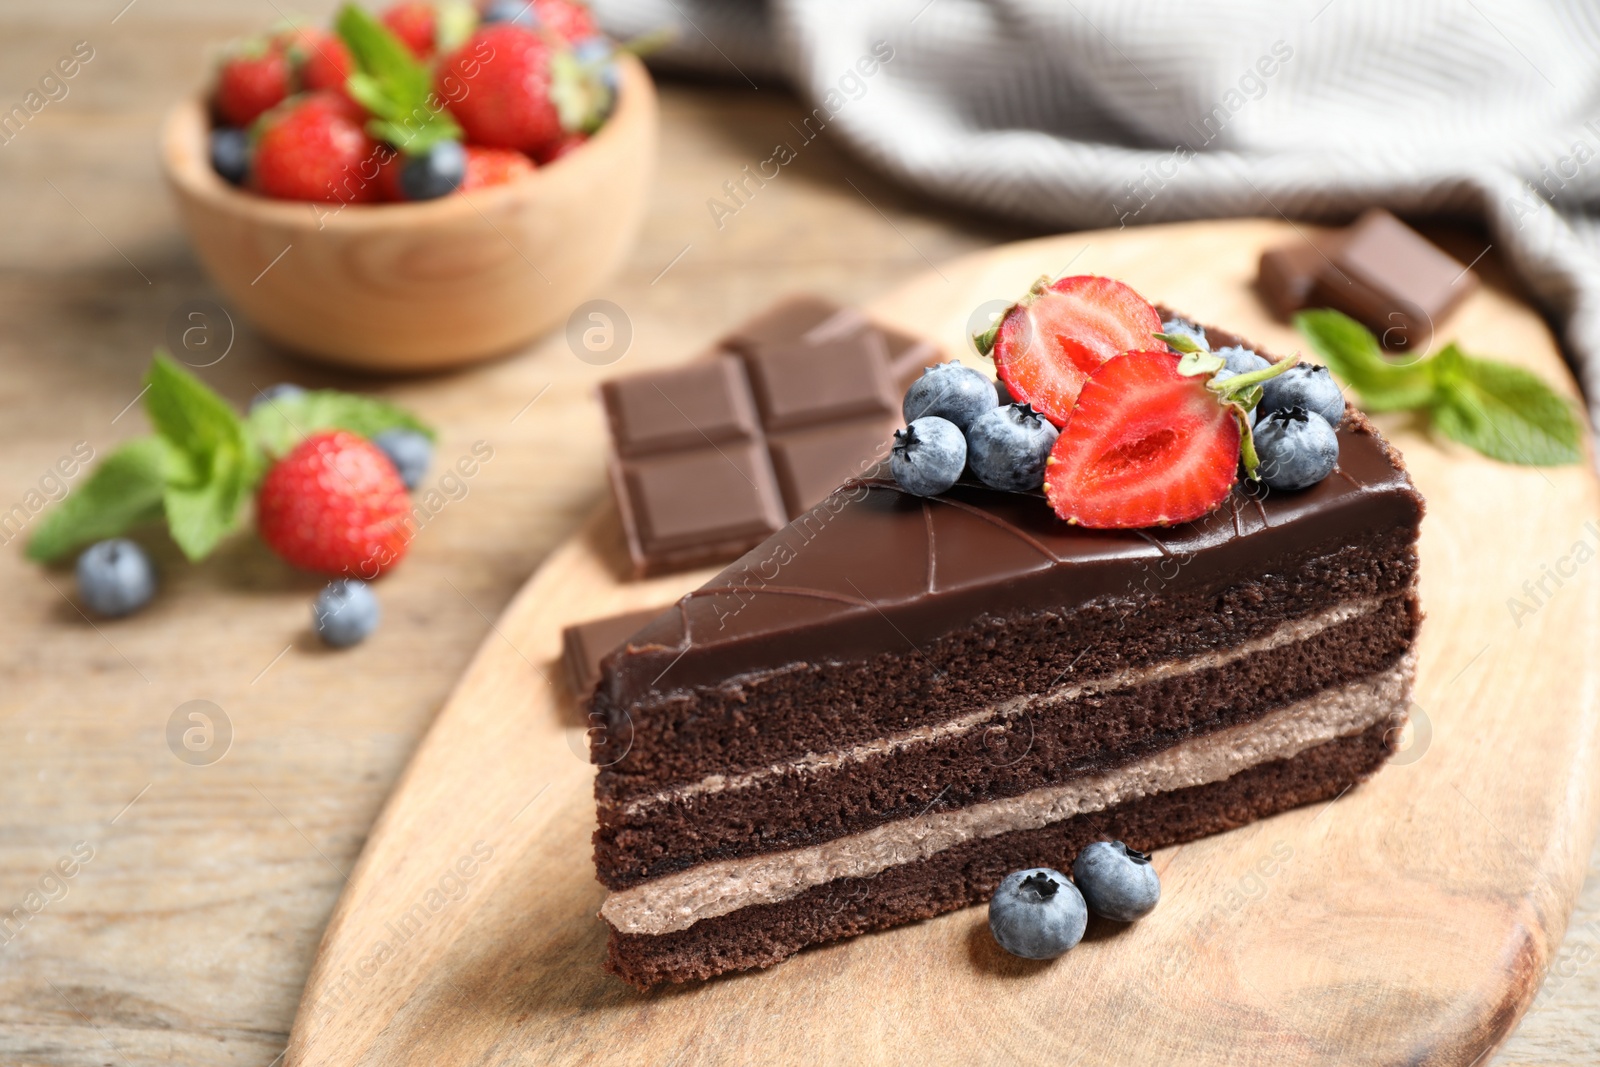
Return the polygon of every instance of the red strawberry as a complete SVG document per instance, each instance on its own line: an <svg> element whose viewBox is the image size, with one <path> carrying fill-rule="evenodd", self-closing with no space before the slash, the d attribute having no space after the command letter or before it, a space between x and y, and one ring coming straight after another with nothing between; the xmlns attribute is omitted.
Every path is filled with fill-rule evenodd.
<svg viewBox="0 0 1600 1067"><path fill-rule="evenodd" d="M565 43L572 44L599 34L599 29L587 5L573 0L533 0L532 11L542 28L552 33Z"/></svg>
<svg viewBox="0 0 1600 1067"><path fill-rule="evenodd" d="M276 43L258 41L251 43L224 60L218 70L213 97L213 109L224 124L235 126L246 126L262 114L285 99L291 92L291 64Z"/></svg>
<svg viewBox="0 0 1600 1067"><path fill-rule="evenodd" d="M311 435L268 470L257 494L257 519L260 536L275 553L294 566L325 574L372 579L402 560L409 546L410 532L406 522L412 505L393 462L372 442L347 431L325 431Z"/></svg>
<svg viewBox="0 0 1600 1067"><path fill-rule="evenodd" d="M389 6L381 16L382 23L402 41L417 59L430 60L435 52L437 18L434 6L421 0L402 0Z"/></svg>
<svg viewBox="0 0 1600 1067"><path fill-rule="evenodd" d="M1085 381L1098 366L1123 352L1151 348L1151 337L1163 328L1158 314L1135 290L1116 280L1095 276L1068 276L1047 284L1042 278L1021 301L1009 308L992 334L977 338L981 352L987 342L999 376L1016 399L1025 400L1059 427L1064 424Z"/></svg>
<svg viewBox="0 0 1600 1067"><path fill-rule="evenodd" d="M439 95L450 102L450 111L465 131L466 141L490 147L514 149L530 153L560 138L564 132L550 89L552 45L538 33L511 23L496 23L479 28L459 49L442 59L435 79Z"/></svg>
<svg viewBox="0 0 1600 1067"><path fill-rule="evenodd" d="M469 144L465 148L467 155L466 174L457 191L469 191L510 182L534 173L537 167L522 153L510 150L486 148Z"/></svg>
<svg viewBox="0 0 1600 1067"><path fill-rule="evenodd" d="M1045 495L1057 514L1068 522L1090 528L1137 528L1178 523L1200 518L1223 504L1235 482L1240 461L1241 433L1235 411L1207 387L1207 377L1179 374L1177 357L1166 351L1131 351L1103 362L1086 380L1046 464Z"/></svg>
<svg viewBox="0 0 1600 1067"><path fill-rule="evenodd" d="M300 87L309 91L331 90L343 93L346 80L355 68L354 59L339 36L311 27L297 27L288 38L288 51L298 70Z"/></svg>
<svg viewBox="0 0 1600 1067"><path fill-rule="evenodd" d="M257 141L251 177L256 190L266 195L286 199L354 203L372 202L379 198L378 167L389 152L366 133L350 102L337 93L325 92L294 99L264 118L262 131Z"/></svg>

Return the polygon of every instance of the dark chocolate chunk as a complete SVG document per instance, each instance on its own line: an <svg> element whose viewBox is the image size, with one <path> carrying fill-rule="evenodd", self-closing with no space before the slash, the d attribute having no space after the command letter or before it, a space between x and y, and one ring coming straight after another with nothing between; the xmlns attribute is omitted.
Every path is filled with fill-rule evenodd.
<svg viewBox="0 0 1600 1067"><path fill-rule="evenodd" d="M670 370L649 372L609 381L600 390L613 441L612 482L637 577L732 559L826 498L839 484L868 470L885 454L898 420L900 384L939 357L935 347L908 335L880 329L858 312L815 297L798 297L779 303L732 332L710 358Z"/></svg>

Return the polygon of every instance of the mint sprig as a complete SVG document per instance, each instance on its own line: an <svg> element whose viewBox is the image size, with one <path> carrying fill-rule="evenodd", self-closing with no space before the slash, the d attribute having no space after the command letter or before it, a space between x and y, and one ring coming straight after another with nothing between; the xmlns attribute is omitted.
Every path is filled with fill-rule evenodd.
<svg viewBox="0 0 1600 1067"><path fill-rule="evenodd" d="M336 31L349 50L358 68L347 77L346 88L352 97L375 116L367 125L368 132L407 155L422 155L440 141L461 139L463 132L433 90L433 75L388 28L355 4L345 4L335 20Z"/></svg>
<svg viewBox="0 0 1600 1067"><path fill-rule="evenodd" d="M156 437L146 437L125 443L105 459L81 486L72 491L46 516L27 543L26 556L40 563L58 558L82 544L114 537L134 527L160 519L163 513L163 497L166 481L166 444Z"/></svg>
<svg viewBox="0 0 1600 1067"><path fill-rule="evenodd" d="M1428 359L1398 364L1385 357L1375 336L1354 320L1333 310L1314 310L1296 314L1294 323L1334 373L1359 393L1362 407L1371 412L1410 410L1424 413L1439 432L1491 458L1513 464L1541 466L1569 465L1581 461L1581 426L1571 403L1534 373L1513 365L1469 355L1453 341Z"/></svg>
<svg viewBox="0 0 1600 1067"><path fill-rule="evenodd" d="M311 433L341 428L369 438L388 429L405 428L433 436L432 431L412 414L385 400L328 390L314 391L261 403L244 418L187 370L159 349L145 378L143 405L156 433L122 444L42 520L27 544L26 556L41 563L58 559L84 544L120 535L136 526L164 519L173 540L190 560L201 560L240 525L245 506L271 462Z"/></svg>

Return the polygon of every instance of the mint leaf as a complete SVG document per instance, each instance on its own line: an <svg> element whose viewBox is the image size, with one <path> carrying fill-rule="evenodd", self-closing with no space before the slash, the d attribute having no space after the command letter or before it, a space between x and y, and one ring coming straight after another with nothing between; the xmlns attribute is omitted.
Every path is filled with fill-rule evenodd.
<svg viewBox="0 0 1600 1067"><path fill-rule="evenodd" d="M223 446L207 456L204 469L193 472L193 476L182 481L168 484L162 497L170 536L191 561L202 559L212 551L218 542L237 527L240 511L254 484L250 454L237 447Z"/></svg>
<svg viewBox="0 0 1600 1067"><path fill-rule="evenodd" d="M240 508L260 472L260 457L246 436L245 424L223 399L176 363L164 352L158 350L147 375L144 407L168 450L163 501L171 536L190 560L202 559L237 525Z"/></svg>
<svg viewBox="0 0 1600 1067"><path fill-rule="evenodd" d="M157 351L145 378L144 407L158 434L183 453L192 456L204 455L226 444L243 444L243 423L229 404L176 362L163 349Z"/></svg>
<svg viewBox="0 0 1600 1067"><path fill-rule="evenodd" d="M269 456L283 455L311 433L324 430L342 429L370 438L388 429L411 429L432 438L435 431L403 408L382 399L330 390L317 390L283 398L277 398L258 404L247 418L247 429L250 436Z"/></svg>
<svg viewBox="0 0 1600 1067"><path fill-rule="evenodd" d="M1293 322L1307 338L1312 348L1336 375L1358 391L1365 410L1376 412L1413 409L1427 406L1435 391L1430 373L1420 363L1400 364L1390 362L1383 354L1377 338L1361 324L1339 312L1328 310L1315 310L1298 313Z"/></svg>
<svg viewBox="0 0 1600 1067"><path fill-rule="evenodd" d="M1364 326L1331 309L1296 314L1294 321L1329 367L1359 392L1363 407L1370 411L1424 410L1441 433L1490 457L1508 463L1539 466L1570 464L1581 460L1581 425L1570 403L1530 370L1468 355L1453 341L1430 358L1407 364L1395 364L1385 358L1377 340Z"/></svg>
<svg viewBox="0 0 1600 1067"><path fill-rule="evenodd" d="M347 80L346 87L353 98L376 117L367 124L368 132L408 155L421 155L439 141L462 138L462 131L434 93L430 68L415 59L407 47L383 24L355 4L346 4L340 11L334 25L339 36L347 46L358 68Z"/></svg>
<svg viewBox="0 0 1600 1067"><path fill-rule="evenodd" d="M46 517L27 542L26 556L38 562L50 562L85 544L120 535L136 525L161 518L166 447L157 437L146 437L127 442L105 459L81 486L72 491Z"/></svg>
<svg viewBox="0 0 1600 1067"><path fill-rule="evenodd" d="M1581 460L1581 428L1570 403L1531 372L1509 364L1467 356L1453 341L1426 363L1437 388L1430 410L1435 426L1447 436L1490 457L1508 463L1538 466L1572 464Z"/></svg>

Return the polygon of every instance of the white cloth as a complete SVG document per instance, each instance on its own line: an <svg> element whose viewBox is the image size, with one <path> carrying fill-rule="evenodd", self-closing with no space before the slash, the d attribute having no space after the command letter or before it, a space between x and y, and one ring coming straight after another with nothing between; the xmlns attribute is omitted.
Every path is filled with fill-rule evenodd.
<svg viewBox="0 0 1600 1067"><path fill-rule="evenodd" d="M948 201L1062 228L1097 228L1205 217L1264 215L1341 222L1374 203L1408 216L1475 216L1557 326L1594 411L1600 414L1600 5L1529 0L1248 0L1203 5L1171 0L610 0L594 0L606 28L621 37L671 24L679 35L660 60L764 86L781 77L832 114L827 125L859 155L902 182ZM856 69L880 41L893 51L869 76Z"/></svg>

